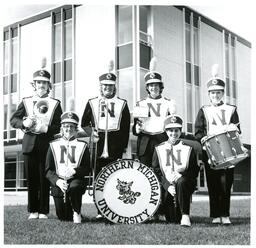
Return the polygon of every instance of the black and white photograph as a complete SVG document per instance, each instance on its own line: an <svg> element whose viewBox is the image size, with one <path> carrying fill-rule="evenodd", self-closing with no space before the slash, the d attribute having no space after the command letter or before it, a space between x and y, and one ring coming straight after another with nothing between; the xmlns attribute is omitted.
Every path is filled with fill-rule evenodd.
<svg viewBox="0 0 256 248"><path fill-rule="evenodd" d="M251 246L256 244L255 226L256 216L253 210L255 203L255 184L253 180L255 155L254 104L254 72L256 31L253 24L255 17L253 5L248 0L210 3L210 1L173 2L159 1L106 2L98 1L37 3L15 2L5 3L1 11L1 65L2 86L0 90L2 119L1 124L1 212L0 245L86 245L131 246L138 245L153 246L204 245L225 246L230 245Z"/></svg>

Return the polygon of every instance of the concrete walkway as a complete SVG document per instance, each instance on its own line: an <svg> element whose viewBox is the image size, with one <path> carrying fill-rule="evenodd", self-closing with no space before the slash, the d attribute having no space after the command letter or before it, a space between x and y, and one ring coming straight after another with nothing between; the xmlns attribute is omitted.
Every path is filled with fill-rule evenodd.
<svg viewBox="0 0 256 248"><path fill-rule="evenodd" d="M27 205L27 192L25 191L21 191L23 192L4 192L4 204L5 206L12 205ZM208 195L197 194L193 194L192 199L194 201L208 201ZM231 199L234 200L250 199L252 197L249 195L232 195ZM86 191L86 194L83 195L83 200L82 198L83 203L93 203L93 199L91 195L90 197ZM53 198L51 196L50 199L50 204L54 204Z"/></svg>

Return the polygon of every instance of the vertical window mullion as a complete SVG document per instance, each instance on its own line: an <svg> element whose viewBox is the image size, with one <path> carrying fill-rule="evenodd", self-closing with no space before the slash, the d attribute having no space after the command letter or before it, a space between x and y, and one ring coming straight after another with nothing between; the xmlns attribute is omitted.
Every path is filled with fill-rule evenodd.
<svg viewBox="0 0 256 248"><path fill-rule="evenodd" d="M76 10L73 4L72 7L72 19L71 17L72 23L72 39L71 37L72 41L72 98L76 99L75 98L75 84L76 86L75 81L76 81L75 74L75 12Z"/></svg>
<svg viewBox="0 0 256 248"><path fill-rule="evenodd" d="M64 11L62 7L61 10L61 83L60 81L61 85L61 91L62 107L64 111L65 102L64 95L65 95L64 92L64 72L65 74L64 67L64 38L65 40L64 33Z"/></svg>
<svg viewBox="0 0 256 248"><path fill-rule="evenodd" d="M11 79L12 61L12 37L11 28L9 28L9 41L8 39L9 47L9 54L8 71L8 103L7 116L7 120L11 119L10 118L11 110ZM10 125L8 121L7 123L7 141L9 141L10 137Z"/></svg>
<svg viewBox="0 0 256 248"><path fill-rule="evenodd" d="M191 116L192 120L191 121L195 120L194 119L195 105L195 88L194 71L195 57L194 54L194 20L193 11L190 16L190 27L191 31L190 35L191 57L191 90L192 108L192 112ZM194 128L192 125L192 133Z"/></svg>

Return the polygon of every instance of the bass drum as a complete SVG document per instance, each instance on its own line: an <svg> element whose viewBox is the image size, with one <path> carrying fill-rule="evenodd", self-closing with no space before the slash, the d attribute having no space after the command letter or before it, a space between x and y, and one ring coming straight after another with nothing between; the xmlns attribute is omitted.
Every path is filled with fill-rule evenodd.
<svg viewBox="0 0 256 248"><path fill-rule="evenodd" d="M154 215L159 206L161 193L160 184L156 175L150 168L136 160L126 159L122 159L114 162L105 167L97 176L94 186L94 200L97 207L103 216L113 223L128 224L135 224L144 222Z"/></svg>

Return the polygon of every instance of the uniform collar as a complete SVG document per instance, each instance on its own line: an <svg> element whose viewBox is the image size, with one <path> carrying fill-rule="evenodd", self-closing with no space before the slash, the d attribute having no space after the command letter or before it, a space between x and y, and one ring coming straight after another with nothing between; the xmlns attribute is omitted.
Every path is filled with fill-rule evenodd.
<svg viewBox="0 0 256 248"><path fill-rule="evenodd" d="M213 105L211 106L217 107L223 105L225 103L222 101L218 102L220 103L215 104L215 105L211 103Z"/></svg>
<svg viewBox="0 0 256 248"><path fill-rule="evenodd" d="M156 99L161 99L162 97L161 93L158 97L154 98L152 98L150 94L148 96L149 99L158 100Z"/></svg>
<svg viewBox="0 0 256 248"><path fill-rule="evenodd" d="M75 135L74 137L73 135L72 137L68 139L64 136L63 135L63 139L66 141L72 141L76 139Z"/></svg>

